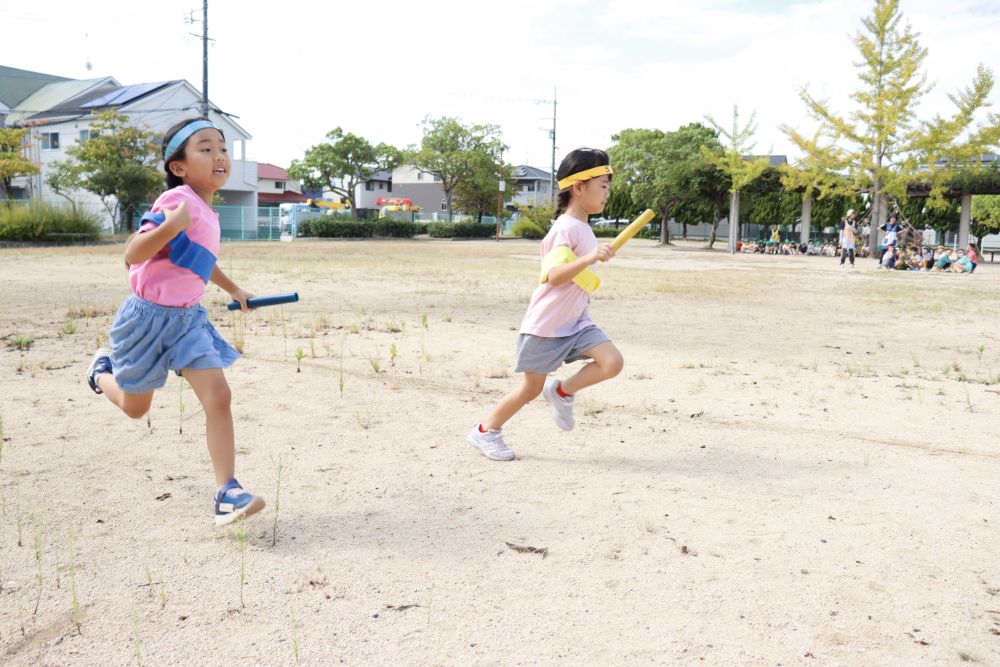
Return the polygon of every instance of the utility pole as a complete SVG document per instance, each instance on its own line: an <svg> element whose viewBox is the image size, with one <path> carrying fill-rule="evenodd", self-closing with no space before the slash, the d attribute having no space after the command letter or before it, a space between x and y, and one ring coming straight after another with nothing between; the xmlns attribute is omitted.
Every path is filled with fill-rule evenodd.
<svg viewBox="0 0 1000 667"><path fill-rule="evenodd" d="M201 37L202 41L203 69L203 78L202 97L199 107L201 117L207 119L209 115L210 108L208 98L208 42L210 41L208 35L208 0L203 0L203 20L202 18L203 29ZM185 20L186 23L191 24L196 23L191 10L189 15ZM193 36L198 37L196 33L189 33Z"/></svg>
<svg viewBox="0 0 1000 667"><path fill-rule="evenodd" d="M208 90L208 0L203 0L203 34L202 38L203 44L203 84L201 108L201 113L202 117L207 119L209 113Z"/></svg>
<svg viewBox="0 0 1000 667"><path fill-rule="evenodd" d="M502 148L499 155L499 172L497 216L496 225L496 240L499 242L501 238L502 230L502 218L501 220L502 202L503 194L505 190L505 182L503 179L503 169Z"/></svg>
<svg viewBox="0 0 1000 667"><path fill-rule="evenodd" d="M556 135L557 109L557 90L554 86L553 105L552 128L550 132L552 143L551 163L550 172L550 198L553 203L556 201L556 194L555 187L556 183L555 178Z"/></svg>

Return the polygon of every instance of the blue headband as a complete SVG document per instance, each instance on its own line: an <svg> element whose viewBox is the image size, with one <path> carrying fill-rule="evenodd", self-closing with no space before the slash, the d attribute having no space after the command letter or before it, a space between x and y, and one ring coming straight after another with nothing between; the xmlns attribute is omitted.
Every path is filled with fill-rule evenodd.
<svg viewBox="0 0 1000 667"><path fill-rule="evenodd" d="M221 130L209 120L199 119L192 122L184 126L176 132L169 142L164 153L164 159L170 158L188 139L191 135L200 130L208 128L215 129L224 135Z"/></svg>

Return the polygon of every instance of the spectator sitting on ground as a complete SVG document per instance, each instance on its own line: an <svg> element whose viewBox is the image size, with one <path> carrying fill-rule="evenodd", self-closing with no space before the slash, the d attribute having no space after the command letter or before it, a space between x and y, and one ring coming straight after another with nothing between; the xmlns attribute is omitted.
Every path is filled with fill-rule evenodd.
<svg viewBox="0 0 1000 667"><path fill-rule="evenodd" d="M897 259L895 247L893 243L889 243L886 247L881 260L881 264L884 268L889 269L895 268Z"/></svg>
<svg viewBox="0 0 1000 667"><path fill-rule="evenodd" d="M869 256L869 252L868 248L867 243L863 243L856 251L856 256L859 257L865 258Z"/></svg>
<svg viewBox="0 0 1000 667"><path fill-rule="evenodd" d="M925 271L929 271L933 265L934 261L934 254L927 245L922 247L921 256L921 268Z"/></svg>
<svg viewBox="0 0 1000 667"><path fill-rule="evenodd" d="M896 257L894 269L903 271L909 270L909 263L910 252L904 248L896 248Z"/></svg>
<svg viewBox="0 0 1000 667"><path fill-rule="evenodd" d="M922 254L918 248L914 248L909 251L907 264L909 269L912 270L917 271L923 268L923 259Z"/></svg>
<svg viewBox="0 0 1000 667"><path fill-rule="evenodd" d="M935 263L933 269L935 271L948 271L952 263L957 260L957 254L953 249L950 253L945 249Z"/></svg>
<svg viewBox="0 0 1000 667"><path fill-rule="evenodd" d="M971 273L973 269L973 266L971 261L964 250L958 250L958 258L951 264L950 269L952 272L959 273Z"/></svg>
<svg viewBox="0 0 1000 667"><path fill-rule="evenodd" d="M970 242L967 246L966 256L969 260L971 264L971 268L969 272L973 272L977 268L979 254L977 248L975 244Z"/></svg>

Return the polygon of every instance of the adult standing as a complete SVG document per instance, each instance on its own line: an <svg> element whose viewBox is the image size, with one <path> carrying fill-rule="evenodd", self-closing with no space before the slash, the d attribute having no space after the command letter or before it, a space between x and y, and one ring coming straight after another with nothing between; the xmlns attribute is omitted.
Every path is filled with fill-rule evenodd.
<svg viewBox="0 0 1000 667"><path fill-rule="evenodd" d="M885 234L882 244L883 252L890 246L896 247L898 244L898 234L901 228L898 222L898 216L895 212L889 215L888 221L879 227Z"/></svg>
<svg viewBox="0 0 1000 667"><path fill-rule="evenodd" d="M846 214L842 222L841 229L841 255L840 266L844 265L845 259L849 258L851 267L854 267L856 246L857 229L855 220L856 216L854 209L849 209Z"/></svg>

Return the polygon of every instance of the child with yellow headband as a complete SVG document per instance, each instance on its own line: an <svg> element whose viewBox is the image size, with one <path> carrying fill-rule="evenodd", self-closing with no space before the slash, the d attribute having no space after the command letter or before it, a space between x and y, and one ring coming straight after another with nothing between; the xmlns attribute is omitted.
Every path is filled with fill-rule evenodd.
<svg viewBox="0 0 1000 667"><path fill-rule="evenodd" d="M588 315L589 296L601 282L591 267L598 262L606 262L615 254L611 244L599 244L588 222L589 216L601 213L608 198L612 171L607 153L596 149L577 149L565 156L557 172L560 190L555 220L541 244L542 267L539 285L535 288L521 326L517 343L515 372L524 373L522 384L503 398L485 420L473 427L467 441L492 460L510 461L516 456L504 441L500 428L523 407L541 393L549 404L551 413L558 427L568 432L574 428L573 403L575 392L618 375L623 367L623 359L617 348ZM590 359L579 371L564 381L547 377L563 364Z"/></svg>

